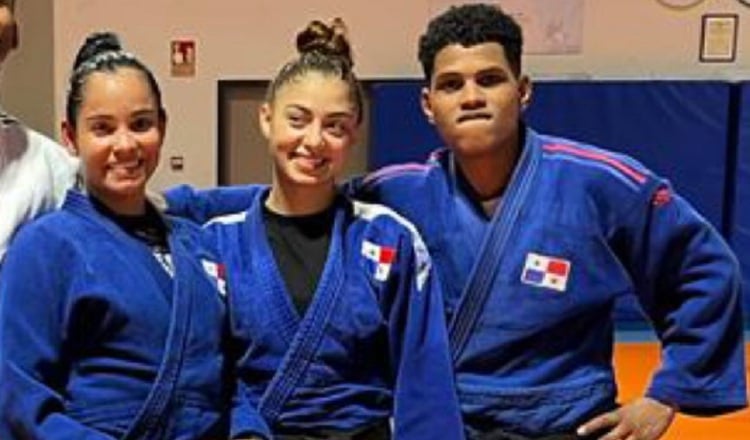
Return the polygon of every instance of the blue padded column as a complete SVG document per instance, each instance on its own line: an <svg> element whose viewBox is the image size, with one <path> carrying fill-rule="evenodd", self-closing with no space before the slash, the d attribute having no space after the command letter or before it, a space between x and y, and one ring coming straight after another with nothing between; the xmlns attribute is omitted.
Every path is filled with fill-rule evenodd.
<svg viewBox="0 0 750 440"><path fill-rule="evenodd" d="M743 288L746 321L750 322L750 82L739 83L740 90L737 131L737 154L733 209L734 215L731 231L731 243L738 256L743 272L744 283Z"/></svg>

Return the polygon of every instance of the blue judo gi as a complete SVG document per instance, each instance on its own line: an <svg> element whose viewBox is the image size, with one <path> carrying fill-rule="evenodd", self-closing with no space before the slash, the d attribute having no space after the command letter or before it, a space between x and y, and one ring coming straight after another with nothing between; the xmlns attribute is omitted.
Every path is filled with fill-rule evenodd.
<svg viewBox="0 0 750 440"><path fill-rule="evenodd" d="M352 433L384 423L393 415L395 439L457 439L464 437L453 377L441 296L432 276L429 257L416 231L390 210L381 206L354 202L342 197L337 197L328 256L311 304L302 317L294 307L269 243L262 217L262 207L267 194L266 187L247 188L245 195L252 199L249 210L213 219L205 228L225 264L233 339L239 341L241 356L236 367L240 382L240 398L257 407L274 434L324 436ZM233 437L245 432L245 414L240 410L233 413Z"/></svg>
<svg viewBox="0 0 750 440"><path fill-rule="evenodd" d="M167 219L172 266L162 266L145 244L127 234L109 219L96 211L86 196L70 190L62 208L23 228L7 255L0 277L0 439L122 439L177 440L218 439L227 437L231 380L226 375L222 337L226 330L224 298L219 295L216 258L201 246L202 230L197 226L180 219ZM256 416L254 429L258 434L268 431L260 418ZM250 421L253 409L244 409ZM164 267L173 267L173 278Z"/></svg>
<svg viewBox="0 0 750 440"><path fill-rule="evenodd" d="M424 238L440 280L448 321L450 342L462 412L469 437L478 438L497 429L532 436L571 432L581 423L616 406L616 387L612 366L614 301L620 296L635 293L662 343L662 363L645 394L690 414L720 414L747 406L739 267L737 261L718 233L663 179L629 157L566 139L550 137L525 128L525 140L516 169L495 213L488 218L457 169L451 152L440 149L427 163L392 166L351 183L349 190L357 197L387 205L414 223ZM226 188L197 192L181 186L170 193L170 210L200 219L246 206L249 202L244 188Z"/></svg>
<svg viewBox="0 0 750 440"><path fill-rule="evenodd" d="M463 414L473 438L496 428L531 436L573 431L582 422L615 406L616 389L612 368L613 329L612 308L617 296L635 292L663 344L662 362L645 395L676 406L685 413L723 413L743 407L747 404L739 268L734 256L716 230L664 181L631 158L565 139L545 136L527 128L518 164L496 211L490 218L484 213L460 174L450 150L438 151L427 164L395 166L375 173L354 184L357 195L384 203L415 222L433 256L445 298L453 357Z"/></svg>

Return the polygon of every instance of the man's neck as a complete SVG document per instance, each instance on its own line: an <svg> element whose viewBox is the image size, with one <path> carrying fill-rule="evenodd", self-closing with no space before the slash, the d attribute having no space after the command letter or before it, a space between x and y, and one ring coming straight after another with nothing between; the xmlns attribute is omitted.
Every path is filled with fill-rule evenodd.
<svg viewBox="0 0 750 440"><path fill-rule="evenodd" d="M505 147L494 149L486 155L468 157L455 155L456 163L464 178L476 194L480 201L494 199L503 195L515 169L521 149L519 136L517 137Z"/></svg>

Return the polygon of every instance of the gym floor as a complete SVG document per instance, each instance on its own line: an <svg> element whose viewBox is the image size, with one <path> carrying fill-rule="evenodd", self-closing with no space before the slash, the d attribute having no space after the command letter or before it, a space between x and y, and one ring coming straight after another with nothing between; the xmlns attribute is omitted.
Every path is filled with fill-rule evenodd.
<svg viewBox="0 0 750 440"><path fill-rule="evenodd" d="M625 402L642 395L648 385L650 374L659 365L659 345L655 342L634 340L642 338L618 337L618 341L615 346L615 367L619 389L620 402ZM745 410L724 416L707 418L692 417L679 415L662 440L750 440L750 409ZM750 384L750 370L747 366L750 365L750 343L746 346L746 374Z"/></svg>

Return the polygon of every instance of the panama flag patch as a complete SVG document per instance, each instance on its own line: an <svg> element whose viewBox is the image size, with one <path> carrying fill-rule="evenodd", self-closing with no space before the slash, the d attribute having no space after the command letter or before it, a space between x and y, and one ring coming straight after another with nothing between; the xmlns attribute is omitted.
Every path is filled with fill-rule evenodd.
<svg viewBox="0 0 750 440"><path fill-rule="evenodd" d="M202 265L205 271L214 282L219 292L222 296L226 296L226 277L225 268L224 264L222 264L207 260L202 260Z"/></svg>
<svg viewBox="0 0 750 440"><path fill-rule="evenodd" d="M379 281L386 281L389 275L393 261L395 260L396 252L395 248L385 246L381 246L366 240L364 240L362 246L362 255L375 263L375 271L374 278Z"/></svg>
<svg viewBox="0 0 750 440"><path fill-rule="evenodd" d="M571 268L571 262L562 258L546 256L534 253L528 253L526 259L524 268L521 279L524 284L551 289L561 292L565 292Z"/></svg>

